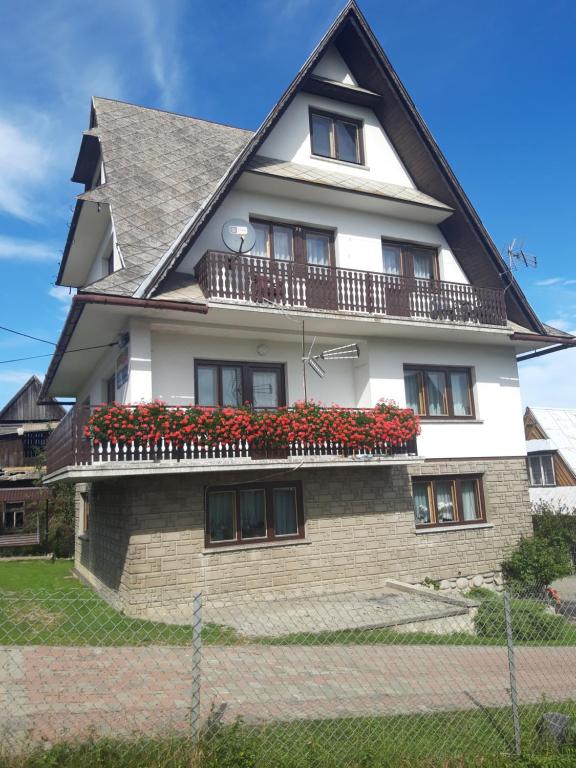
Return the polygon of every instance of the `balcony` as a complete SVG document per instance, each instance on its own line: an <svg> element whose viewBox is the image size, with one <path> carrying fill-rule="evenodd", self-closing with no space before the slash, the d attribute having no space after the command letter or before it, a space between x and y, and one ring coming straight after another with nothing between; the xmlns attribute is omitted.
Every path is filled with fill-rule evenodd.
<svg viewBox="0 0 576 768"><path fill-rule="evenodd" d="M417 279L372 272L278 261L263 258L212 251L207 251L197 264L196 273L199 285L208 299L221 299L258 304L271 304L303 310L355 313L451 323L502 326L507 324L504 291L450 282Z"/></svg>
<svg viewBox="0 0 576 768"><path fill-rule="evenodd" d="M204 431L200 436L197 428L174 427L176 423L191 423L182 420L187 413L202 411L214 415L214 422L222 431L223 415L235 411L250 414L246 409L202 409L152 404L144 406L113 406L125 424L126 414L134 413L140 425L130 436L120 435L125 429L112 427L99 439L94 439L94 413L103 410L78 405L71 409L50 436L47 447L47 483L66 478L78 480L109 476L146 474L152 472L170 474L185 472L205 472L225 469L288 468L332 466L411 463L418 461L416 439L418 424L411 411L399 409L400 413L408 414L408 429L403 438L387 437L381 428L379 436L347 445L335 439L288 439L279 447L266 447L244 438L225 437L216 440ZM154 408L162 409L162 416L144 428L138 414ZM277 412L262 412L256 419L267 413L272 420L278 415L294 413L296 409L283 409ZM343 414L368 414L374 410L341 409ZM145 428L153 437L141 437ZM269 424L269 432L276 428ZM235 434L234 428L226 434Z"/></svg>

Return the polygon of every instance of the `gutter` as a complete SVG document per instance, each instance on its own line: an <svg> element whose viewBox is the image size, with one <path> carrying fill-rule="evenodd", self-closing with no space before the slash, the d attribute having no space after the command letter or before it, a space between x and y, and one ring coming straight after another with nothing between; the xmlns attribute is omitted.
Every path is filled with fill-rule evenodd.
<svg viewBox="0 0 576 768"><path fill-rule="evenodd" d="M161 309L184 312L190 312L198 314L208 314L208 306L204 304L180 302L167 300L145 299L138 299L131 297L85 293L77 293L73 298L71 307L43 382L42 388L38 397L38 405L49 404L53 401L48 392L63 357L85 307L91 304L129 307L145 309Z"/></svg>
<svg viewBox="0 0 576 768"><path fill-rule="evenodd" d="M520 354L516 356L517 362L521 362L563 350L576 347L576 337L572 336L544 335L518 332L514 332L510 336L511 341L521 341L539 343L548 343L552 345L546 348Z"/></svg>

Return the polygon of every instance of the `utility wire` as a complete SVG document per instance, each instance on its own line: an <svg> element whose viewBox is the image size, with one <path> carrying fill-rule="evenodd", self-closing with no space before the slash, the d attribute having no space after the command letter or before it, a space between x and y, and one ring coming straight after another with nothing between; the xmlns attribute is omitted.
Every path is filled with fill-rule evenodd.
<svg viewBox="0 0 576 768"><path fill-rule="evenodd" d="M1 330L15 334L24 337L44 343L50 344L56 347L56 342L51 341L47 340L22 332L6 327L0 325L0 330Z"/></svg>
<svg viewBox="0 0 576 768"><path fill-rule="evenodd" d="M111 347L116 346L119 342L112 342L107 344L88 347L69 350L62 353L62 355L78 352ZM47 357L52 357L52 354L41 354L43 355L38 355L8 360L0 360L0 364L12 363Z"/></svg>

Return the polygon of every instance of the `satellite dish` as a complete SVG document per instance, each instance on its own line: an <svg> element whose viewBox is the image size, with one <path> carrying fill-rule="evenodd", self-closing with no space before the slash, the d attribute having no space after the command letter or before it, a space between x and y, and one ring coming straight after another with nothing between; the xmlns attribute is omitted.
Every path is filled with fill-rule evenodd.
<svg viewBox="0 0 576 768"><path fill-rule="evenodd" d="M222 238L224 243L229 250L238 253L247 253L254 247L256 236L254 228L248 221L241 219L230 219L223 225L222 232Z"/></svg>

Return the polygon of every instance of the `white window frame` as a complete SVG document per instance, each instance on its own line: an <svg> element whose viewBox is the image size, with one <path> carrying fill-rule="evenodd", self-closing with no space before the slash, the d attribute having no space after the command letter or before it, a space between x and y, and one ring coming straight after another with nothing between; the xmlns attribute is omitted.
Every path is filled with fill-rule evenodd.
<svg viewBox="0 0 576 768"><path fill-rule="evenodd" d="M532 454L528 456L528 463L530 482L531 487L556 487L556 482L554 460L553 454L547 453L545 454ZM545 474L542 459L550 459L553 482L549 483L545 482ZM542 482L538 483L534 482L534 475L532 465L532 461L538 461L540 469L540 475Z"/></svg>

